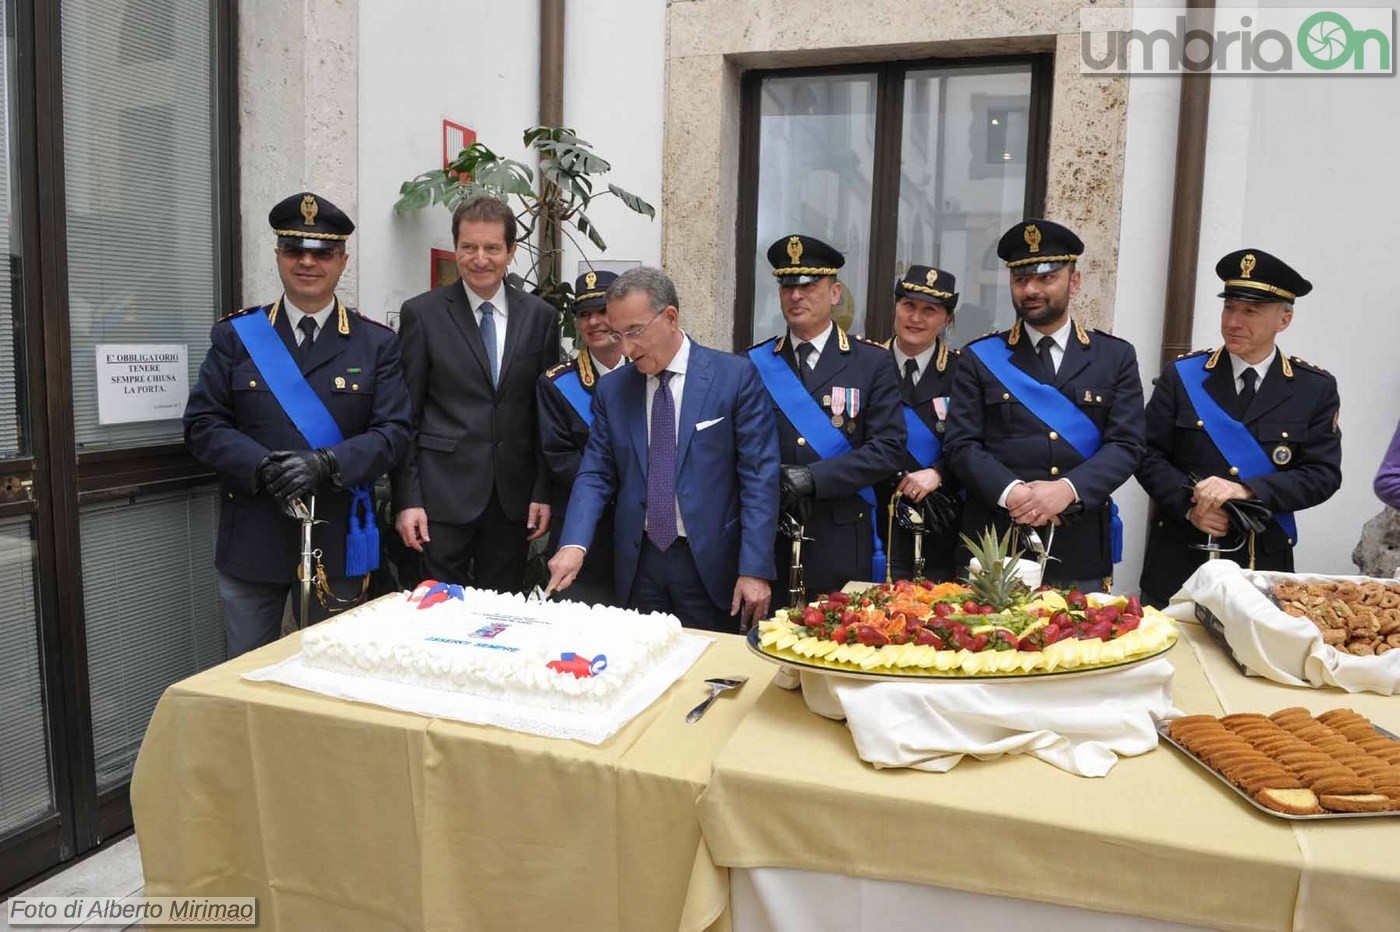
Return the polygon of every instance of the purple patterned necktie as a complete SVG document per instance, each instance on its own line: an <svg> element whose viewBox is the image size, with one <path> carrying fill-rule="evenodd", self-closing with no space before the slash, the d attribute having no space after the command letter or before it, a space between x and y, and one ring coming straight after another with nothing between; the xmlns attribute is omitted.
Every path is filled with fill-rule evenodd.
<svg viewBox="0 0 1400 932"><path fill-rule="evenodd" d="M667 550L678 538L675 503L675 486L676 436L674 400L669 388L672 371L662 371L658 376L659 386L654 395L650 420L650 434L647 487L647 519L648 535L656 547L663 551Z"/></svg>

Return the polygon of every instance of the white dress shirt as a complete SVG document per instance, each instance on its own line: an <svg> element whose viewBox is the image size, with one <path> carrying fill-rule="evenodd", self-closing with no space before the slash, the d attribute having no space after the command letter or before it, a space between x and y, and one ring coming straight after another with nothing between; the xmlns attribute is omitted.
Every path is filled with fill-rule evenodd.
<svg viewBox="0 0 1400 932"><path fill-rule="evenodd" d="M298 308L284 295L282 304L287 313L287 320L291 326L296 343L299 347L304 341L307 335L299 326L301 320L306 317L311 317L316 323L314 334L318 338L336 304L333 297L329 305L315 313L309 313Z"/></svg>
<svg viewBox="0 0 1400 932"><path fill-rule="evenodd" d="M688 366L691 343L687 335L682 332L683 337L681 345L673 358L664 369L672 373L668 386L673 398L675 420L677 451L679 447L680 416L686 371ZM660 386L660 378L655 375L646 376L646 418L648 441L650 445L651 419L655 394ZM678 536L687 536L677 497L676 506L676 524Z"/></svg>
<svg viewBox="0 0 1400 932"><path fill-rule="evenodd" d="M1058 372L1065 353L1072 330L1071 318L1067 314L1064 324L1056 331L1046 335L1030 327L1026 327L1023 336L1031 339L1031 346L1038 356L1040 340L1045 336L1049 336L1054 341L1050 349L1050 355L1053 369Z"/></svg>
<svg viewBox="0 0 1400 932"><path fill-rule="evenodd" d="M629 362L626 356L620 356L615 366L609 367L594 355L590 351L589 355L596 373L599 378L612 372L616 371Z"/></svg>
<svg viewBox="0 0 1400 932"><path fill-rule="evenodd" d="M1038 353L1038 345L1042 337L1049 336L1054 342L1049 350L1053 369L1057 372L1063 359L1072 329L1072 322L1067 314L1064 324L1054 333L1044 334L1028 326L1023 330L1023 337L1031 338L1031 347ZM1017 479L1007 485L997 500L998 507L1006 508L1006 502L1013 488L1017 485L1022 484L1023 480ZM1070 487L1075 501L1079 501L1079 495L1071 480L1066 477L1060 477L1059 481L1063 481Z"/></svg>
<svg viewBox="0 0 1400 932"><path fill-rule="evenodd" d="M799 343L806 342L813 346L813 350L807 359L807 369L815 370L822 352L830 337L834 325L829 321L826 329L813 339L804 341L789 332L795 358L801 363L801 358L795 353Z"/></svg>
<svg viewBox="0 0 1400 932"><path fill-rule="evenodd" d="M1243 371L1248 368L1253 368L1257 374L1257 379L1255 384L1256 392L1264 380L1278 351L1275 346L1266 358L1260 362L1255 364L1248 363L1242 358L1232 353L1228 354L1230 358L1234 377L1234 386L1237 394L1244 389Z"/></svg>
<svg viewBox="0 0 1400 932"><path fill-rule="evenodd" d="M904 379L906 363L908 359L915 359L916 369L913 380L917 383L927 371L935 349L937 345L936 341L930 347L913 357L906 355L899 347L897 341L892 341L891 345L894 351L894 355L900 379Z"/></svg>
<svg viewBox="0 0 1400 932"><path fill-rule="evenodd" d="M508 320L508 310L504 285L503 281L498 287L496 293L489 300L492 305L496 338L496 356L498 370L504 367L504 353ZM463 282L463 286L476 322L479 329L482 321L480 306L488 300L481 298Z"/></svg>

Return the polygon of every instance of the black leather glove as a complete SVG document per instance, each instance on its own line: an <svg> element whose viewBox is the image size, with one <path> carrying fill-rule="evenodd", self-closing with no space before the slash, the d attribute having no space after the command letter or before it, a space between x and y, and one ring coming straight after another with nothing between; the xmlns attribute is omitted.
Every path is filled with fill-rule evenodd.
<svg viewBox="0 0 1400 932"><path fill-rule="evenodd" d="M1272 511L1256 498L1241 500L1232 500L1224 503L1223 508L1229 519L1232 529L1243 535L1263 533L1272 518Z"/></svg>
<svg viewBox="0 0 1400 932"><path fill-rule="evenodd" d="M266 485L267 491L285 502L290 502L314 491L336 472L334 456L327 450L321 449L314 451L276 451L266 458L273 461L269 468L274 471Z"/></svg>
<svg viewBox="0 0 1400 932"><path fill-rule="evenodd" d="M935 490L922 501L926 532L938 535L949 533L959 526L959 501L939 490Z"/></svg>
<svg viewBox="0 0 1400 932"><path fill-rule="evenodd" d="M805 525L810 516L813 501L815 494L815 482L810 469L806 466L794 465L781 465L780 470L780 510L790 515L800 523Z"/></svg>

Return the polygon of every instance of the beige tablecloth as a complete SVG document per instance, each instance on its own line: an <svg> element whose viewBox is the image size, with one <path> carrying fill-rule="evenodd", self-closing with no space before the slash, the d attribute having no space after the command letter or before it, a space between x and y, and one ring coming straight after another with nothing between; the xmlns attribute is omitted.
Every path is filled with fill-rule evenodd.
<svg viewBox="0 0 1400 932"><path fill-rule="evenodd" d="M262 929L307 932L318 930L593 929L677 929L689 886L693 910L719 919L727 902L727 877L702 855L695 803L709 775L714 757L777 669L748 653L740 638L720 636L683 679L612 739L597 747L422 717L240 679L241 674L294 654L299 642L294 636L172 686L154 711L130 790L148 895L257 896ZM700 724L686 725L683 714L707 694L703 678L748 673L750 685L717 701Z"/></svg>
<svg viewBox="0 0 1400 932"><path fill-rule="evenodd" d="M709 850L716 863L729 867L785 867L924 884L1229 929L1360 928L1360 918L1400 914L1400 819L1309 824L1295 836L1292 823L1259 813L1168 746L1121 762L1105 779L1081 779L1025 757L965 762L947 774L875 769L859 760L846 727L810 713L799 694L770 686L715 761L715 772L700 802L700 819ZM1183 625L1183 642L1169 656L1176 668L1175 705L1188 713L1261 710L1302 704L1317 711L1347 705L1394 729L1400 725L1400 705L1391 698L1292 688L1245 678L1232 669L1199 625ZM1304 882L1300 842L1308 847L1308 877Z"/></svg>

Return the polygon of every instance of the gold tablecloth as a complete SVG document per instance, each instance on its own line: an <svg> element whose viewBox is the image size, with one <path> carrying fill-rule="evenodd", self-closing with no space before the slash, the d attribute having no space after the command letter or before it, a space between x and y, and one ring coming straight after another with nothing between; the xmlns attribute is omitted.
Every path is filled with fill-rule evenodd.
<svg viewBox="0 0 1400 932"><path fill-rule="evenodd" d="M1305 823L1295 838L1294 824L1259 813L1166 744L1146 755L1123 759L1105 779L1078 778L1025 756L963 762L948 774L876 769L860 761L846 727L808 712L799 692L769 687L715 761L715 771L700 802L700 820L710 855L724 867L784 867L916 883L1229 929L1366 928L1365 917L1400 916L1400 820ZM1394 698L1285 687L1235 672L1199 625L1183 624L1183 641L1169 656L1176 669L1174 703L1189 714L1253 710L1268 712L1299 704L1316 711L1350 706L1385 727L1400 731L1400 703Z"/></svg>
<svg viewBox="0 0 1400 932"><path fill-rule="evenodd" d="M289 657L300 645L296 635L172 686L161 699L148 728L132 780L131 797L148 895L257 896L262 929L289 932L376 930L537 929L659 930L679 928L689 885L692 909L712 920L727 904L727 878L702 854L695 802L706 784L713 759L777 669L748 653L739 637L719 636L685 677L612 739L597 747L403 713L240 678L241 674ZM703 678L748 673L750 685L717 701L700 724L686 725L683 714L707 694Z"/></svg>

